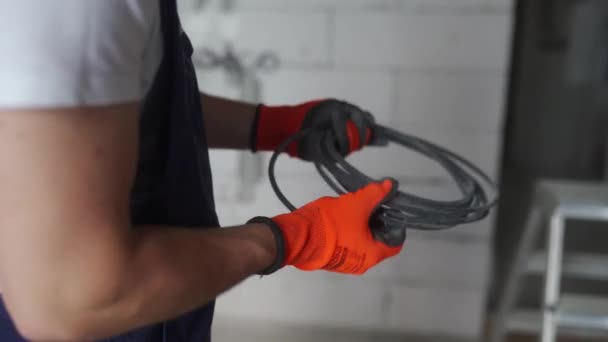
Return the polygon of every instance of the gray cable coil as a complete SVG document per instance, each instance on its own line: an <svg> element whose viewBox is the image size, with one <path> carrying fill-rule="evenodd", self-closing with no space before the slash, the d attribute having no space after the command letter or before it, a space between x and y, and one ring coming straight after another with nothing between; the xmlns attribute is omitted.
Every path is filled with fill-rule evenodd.
<svg viewBox="0 0 608 342"><path fill-rule="evenodd" d="M374 124L372 130L375 144L395 143L424 155L442 166L456 183L462 195L461 199L449 201L434 200L399 191L382 203L369 221L375 239L383 242L390 246L399 246L405 241L406 229L433 231L449 229L458 225L470 223L481 220L486 217L497 202L496 186L489 176L469 161L449 150L425 140L405 134L384 126ZM285 140L274 152L269 163L269 180L276 195L289 210L293 211L297 208L290 202L279 188L275 175L275 167L279 155L285 152L290 144L307 136L307 141L313 142L312 151L314 165L325 182L338 194L353 192L372 182L380 181L368 176L358 170L346 161L337 150L330 130L322 130L308 128ZM491 189L494 194L490 199L485 188Z"/></svg>

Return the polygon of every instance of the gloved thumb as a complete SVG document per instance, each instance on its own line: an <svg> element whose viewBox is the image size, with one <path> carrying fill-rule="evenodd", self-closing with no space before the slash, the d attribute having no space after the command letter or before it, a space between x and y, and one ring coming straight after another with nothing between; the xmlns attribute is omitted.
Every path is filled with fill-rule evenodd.
<svg viewBox="0 0 608 342"><path fill-rule="evenodd" d="M387 178L380 182L371 183L353 193L353 196L361 200L362 210L363 208L365 212L370 213L378 207L383 202L392 197L397 190L397 181L393 179Z"/></svg>

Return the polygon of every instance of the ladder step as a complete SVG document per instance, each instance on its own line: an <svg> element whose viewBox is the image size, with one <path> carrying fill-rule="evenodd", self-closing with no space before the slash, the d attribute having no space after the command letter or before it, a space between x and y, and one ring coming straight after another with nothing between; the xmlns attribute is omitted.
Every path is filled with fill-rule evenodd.
<svg viewBox="0 0 608 342"><path fill-rule="evenodd" d="M541 331L542 321L541 323L542 317L539 311L521 309L516 311L510 315L506 323L506 327L508 331L526 334L537 334Z"/></svg>
<svg viewBox="0 0 608 342"><path fill-rule="evenodd" d="M608 256L600 254L583 254L581 253L571 254L570 253L563 256L562 275L566 277L603 281L608 281ZM544 274L546 270L546 251L540 251L533 254L529 260L527 266L527 272L539 274Z"/></svg>
<svg viewBox="0 0 608 342"><path fill-rule="evenodd" d="M604 297L584 295L563 295L560 300L558 312L558 318L559 324L568 327L578 327L586 329L602 330L608 333L608 298Z"/></svg>
<svg viewBox="0 0 608 342"><path fill-rule="evenodd" d="M506 328L508 332L530 335L538 335L541 333L542 319L540 312L536 311L522 311L517 312L511 316L507 322ZM608 333L602 330L594 329L578 326L577 327L560 325L562 326L558 326L558 331L561 336L577 338L604 338L608 336Z"/></svg>
<svg viewBox="0 0 608 342"><path fill-rule="evenodd" d="M558 310L558 327L560 334L575 337L601 337L608 336L608 298L604 297L585 296L575 295L563 295ZM542 325L542 313L538 310L519 310L511 314L507 322L507 330L527 334L536 334L540 333Z"/></svg>

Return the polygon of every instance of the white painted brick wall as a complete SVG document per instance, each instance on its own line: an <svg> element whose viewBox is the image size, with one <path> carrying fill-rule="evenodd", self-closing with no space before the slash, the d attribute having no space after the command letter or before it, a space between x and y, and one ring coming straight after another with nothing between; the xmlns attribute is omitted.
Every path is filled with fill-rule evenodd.
<svg viewBox="0 0 608 342"><path fill-rule="evenodd" d="M432 289L395 285L390 287L388 303L387 324L388 330L400 331L405 333L414 332L427 335L441 335L449 337L474 337L479 335L483 323L482 318L485 292L472 290L464 291L459 290L443 291L437 291Z"/></svg>
<svg viewBox="0 0 608 342"><path fill-rule="evenodd" d="M397 90L398 95L397 109L392 118L393 122L400 125L418 124L427 126L448 128L482 130L493 133L500 132L503 122L502 117L503 101L505 90L505 76L499 72L476 72L458 70L451 72L411 72L403 71L398 73Z"/></svg>
<svg viewBox="0 0 608 342"><path fill-rule="evenodd" d="M390 71L382 71L370 70L366 71L348 70L342 70L334 68L317 68L305 70L284 70L278 73L263 76L266 101L270 103L297 103L316 98L334 97L344 100L360 103L362 107L372 112L379 122L385 122L390 121L393 114L393 96L395 77Z"/></svg>
<svg viewBox="0 0 608 342"><path fill-rule="evenodd" d="M379 68L384 67L421 68L436 68L443 69L468 68L496 70L503 70L506 63L508 45L503 40L496 37L507 37L509 29L509 18L503 14L416 14L390 11L391 12L339 12L336 16L336 63L342 65Z"/></svg>
<svg viewBox="0 0 608 342"><path fill-rule="evenodd" d="M366 274L367 278L378 278L390 283L433 289L440 291L450 290L471 291L476 290L483 294L487 284L487 272L490 266L490 261L487 257L479 260L480 256L489 256L489 245L484 241L453 241L432 237L433 233L415 234L411 231L405 245L405 252L393 259L388 260Z"/></svg>
<svg viewBox="0 0 608 342"><path fill-rule="evenodd" d="M386 308L385 299L388 294L387 289L383 284L359 278L340 276L319 272L311 273L298 271L294 269L285 269L281 273L264 278L255 277L249 280L218 300L217 313L223 316L231 315L237 317L255 317L274 321L301 322L317 325L348 327L354 325L360 328L375 328L382 327L386 321L383 313Z"/></svg>
<svg viewBox="0 0 608 342"><path fill-rule="evenodd" d="M242 29L242 46L244 50L257 51L261 48L277 52L279 56L285 63L315 65L325 65L331 60L330 37L327 33L331 31L331 15L325 11L293 12L282 13L261 11L242 12L240 16L242 21L241 25L246 29Z"/></svg>
<svg viewBox="0 0 608 342"><path fill-rule="evenodd" d="M274 51L283 62L278 72L261 74L265 102L273 104L298 103L312 98L335 97L351 101L373 112L378 121L443 145L467 157L493 175L497 174L501 146L502 116L510 43L512 0L236 0L240 26L237 50L250 56L265 51ZM317 272L312 273L287 270L263 279L251 279L221 297L216 311L222 316L272 320L290 323L378 329L414 333L477 337L482 320L489 264L491 260L490 241L493 219L449 231L433 233L410 232L402 255L381 265L360 278ZM399 148L369 149L353 156L350 161L374 177L393 176L401 180L401 186L416 193L437 198L454 198L457 194L444 173L431 162ZM248 203L235 201L238 152L214 150L211 155L214 174L218 213L224 225L239 224L256 215L274 215L285 211L265 179L255 186L256 200ZM277 172L279 181L289 198L298 206L320 196L332 194L311 166L282 157ZM239 93L220 71L199 70L199 84L203 91L236 98ZM193 12L188 12L189 19L184 23L186 32L203 32ZM206 41L191 35L195 47L205 47ZM181 0L184 12L197 0Z"/></svg>
<svg viewBox="0 0 608 342"><path fill-rule="evenodd" d="M484 291L470 289L438 289L421 284L398 282L390 283L364 277L337 276L327 273L308 273L286 268L282 273L265 278L252 278L219 298L216 311L221 317L252 318L273 322L302 323L313 325L346 328L353 327L359 330L369 329L419 334L471 337L479 334L484 300Z"/></svg>

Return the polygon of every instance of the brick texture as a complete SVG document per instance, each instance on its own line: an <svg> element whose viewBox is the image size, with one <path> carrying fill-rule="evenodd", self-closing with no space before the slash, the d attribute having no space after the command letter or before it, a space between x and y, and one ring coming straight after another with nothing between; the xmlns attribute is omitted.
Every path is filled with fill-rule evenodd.
<svg viewBox="0 0 608 342"><path fill-rule="evenodd" d="M335 97L353 102L371 111L379 122L440 144L466 157L492 175L498 174L502 143L503 111L508 68L513 4L511 0L235 0L236 10L230 20L238 19L238 24L227 25L239 32L232 42L248 65L259 53L272 52L281 60L280 70L259 73L264 101L272 104L295 103L315 98ZM217 310L222 317L276 321L301 325L372 329L419 334L471 338L478 337L483 315L490 263L493 218L445 232L409 232L403 254L358 278L319 272L312 273L286 270L270 277L250 279L219 298ZM223 225L237 225L256 215L274 215L285 211L264 178L256 184L243 185L239 178L239 151L211 151L218 211ZM391 176L398 179L403 189L434 198L457 198L458 194L444 171L428 160L397 147L385 149L370 149L354 155L348 160L373 177ZM286 194L297 206L321 196L333 194L309 164L282 157L277 170L278 179ZM190 32L195 49L222 46L209 40L205 19L210 7L197 8L198 0L180 0L185 32ZM240 91L221 70L198 69L199 85L203 91L234 98L240 97ZM239 200L238 193L244 185L256 195L252 201ZM261 154L266 162L269 154Z"/></svg>

